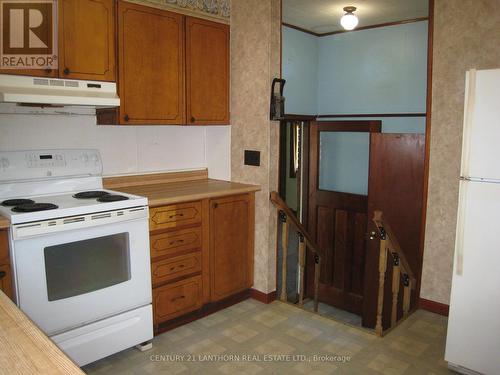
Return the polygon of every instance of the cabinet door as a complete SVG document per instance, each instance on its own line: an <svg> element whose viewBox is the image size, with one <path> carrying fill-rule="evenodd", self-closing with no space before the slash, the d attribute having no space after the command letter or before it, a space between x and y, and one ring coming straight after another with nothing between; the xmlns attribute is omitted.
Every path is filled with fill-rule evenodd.
<svg viewBox="0 0 500 375"><path fill-rule="evenodd" d="M186 17L186 64L187 108L187 120L189 124L229 124L229 26L196 18Z"/></svg>
<svg viewBox="0 0 500 375"><path fill-rule="evenodd" d="M59 76L63 78L93 80L115 81L115 17L113 0L59 0Z"/></svg>
<svg viewBox="0 0 500 375"><path fill-rule="evenodd" d="M253 285L253 249L254 217L254 194L247 194L211 200L210 209L210 232L211 280L211 301L216 301L249 288Z"/></svg>
<svg viewBox="0 0 500 375"><path fill-rule="evenodd" d="M184 85L184 19L182 15L121 1L119 5L118 18L119 87L119 95L121 99L120 115L119 122L123 124L181 124L185 122Z"/></svg>
<svg viewBox="0 0 500 375"><path fill-rule="evenodd" d="M0 230L0 289L8 296L12 299L13 298L12 289L12 277L10 269L9 250L8 235L7 230Z"/></svg>

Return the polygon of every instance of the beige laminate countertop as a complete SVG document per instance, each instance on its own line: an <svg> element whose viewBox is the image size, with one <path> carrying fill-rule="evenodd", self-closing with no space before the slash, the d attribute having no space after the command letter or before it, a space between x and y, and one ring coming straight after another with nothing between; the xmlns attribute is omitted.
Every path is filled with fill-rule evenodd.
<svg viewBox="0 0 500 375"><path fill-rule="evenodd" d="M72 374L85 375L82 371L41 331L17 307L1 290L0 293L0 374L17 375L35 374L46 375Z"/></svg>
<svg viewBox="0 0 500 375"><path fill-rule="evenodd" d="M10 221L6 218L0 215L0 229L10 228Z"/></svg>
<svg viewBox="0 0 500 375"><path fill-rule="evenodd" d="M256 185L252 185L209 179L201 180L174 182L145 185L124 187L114 188L114 190L121 191L126 193L144 196L148 198L150 207L191 201L246 193L260 191L260 186Z"/></svg>

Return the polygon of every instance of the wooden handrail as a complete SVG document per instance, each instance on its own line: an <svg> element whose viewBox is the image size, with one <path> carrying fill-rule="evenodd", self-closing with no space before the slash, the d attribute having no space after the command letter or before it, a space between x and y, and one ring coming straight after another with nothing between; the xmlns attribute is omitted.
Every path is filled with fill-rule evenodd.
<svg viewBox="0 0 500 375"><path fill-rule="evenodd" d="M306 257L306 248L309 248L314 254L314 299L314 312L318 313L319 305L319 284L322 260L323 254L316 243L285 202L281 198L274 190L270 195L270 200L280 212L280 220L282 223L282 286L280 296L280 300L287 302L287 296L286 284L287 280L287 271L288 235L289 224L293 225L297 231L299 235L298 272L298 277L300 281L299 288L299 306L303 306L305 269Z"/></svg>
<svg viewBox="0 0 500 375"><path fill-rule="evenodd" d="M408 274L411 282L412 288L415 288L416 280L413 272L408 262L404 252L400 246L398 240L388 222L384 220L382 211L375 211L374 214L373 221L375 224L380 235L382 236L381 229L382 227L385 232L384 236L385 235L388 239L391 246L390 247L391 251L395 252L398 254L401 264L401 272Z"/></svg>
<svg viewBox="0 0 500 375"><path fill-rule="evenodd" d="M277 192L274 191L270 193L270 200L279 210L283 211L297 231L301 233L304 237L306 239L308 248L315 253L317 253L321 257L324 255L317 244L310 235L307 230L300 222L295 215L288 206L281 198Z"/></svg>
<svg viewBox="0 0 500 375"><path fill-rule="evenodd" d="M403 284L403 320L408 316L411 302L411 289L415 288L416 283L414 275L403 251L397 239L388 222L384 220L382 211L374 211L373 221L377 229L380 240L379 253L379 283L377 305L377 312L375 330L377 334L381 336L385 333L382 322L383 318L385 281L387 270L387 257L389 253L392 261L392 276L391 287L392 291L391 322L389 329L396 326L398 318L398 305L401 279ZM375 238L376 232L372 232L370 239Z"/></svg>

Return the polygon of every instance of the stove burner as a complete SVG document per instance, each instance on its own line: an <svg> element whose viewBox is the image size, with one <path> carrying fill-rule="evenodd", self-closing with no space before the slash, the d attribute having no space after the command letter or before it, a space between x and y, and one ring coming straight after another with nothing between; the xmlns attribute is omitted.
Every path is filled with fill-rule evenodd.
<svg viewBox="0 0 500 375"><path fill-rule="evenodd" d="M92 199L99 198L104 196L109 195L109 193L104 191L83 191L85 192L80 192L73 195L74 198L79 199Z"/></svg>
<svg viewBox="0 0 500 375"><path fill-rule="evenodd" d="M22 204L17 206L11 209L14 212L26 213L31 212L42 211L56 209L59 207L57 205L49 203L29 203L25 204Z"/></svg>
<svg viewBox="0 0 500 375"><path fill-rule="evenodd" d="M113 202L117 201L128 200L129 198L125 196L112 194L108 194L97 199L97 201L102 202Z"/></svg>
<svg viewBox="0 0 500 375"><path fill-rule="evenodd" d="M17 206L25 204L31 204L36 203L32 200L28 199L9 199L11 200L6 200L1 203L1 205L10 207L11 206Z"/></svg>

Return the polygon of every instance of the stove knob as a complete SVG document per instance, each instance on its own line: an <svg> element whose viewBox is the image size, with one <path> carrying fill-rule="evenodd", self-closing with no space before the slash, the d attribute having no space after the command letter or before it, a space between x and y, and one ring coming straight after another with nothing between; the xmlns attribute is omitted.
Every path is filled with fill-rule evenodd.
<svg viewBox="0 0 500 375"><path fill-rule="evenodd" d="M81 158L84 163L88 163L89 159L89 158L88 154L83 154L82 153Z"/></svg>

